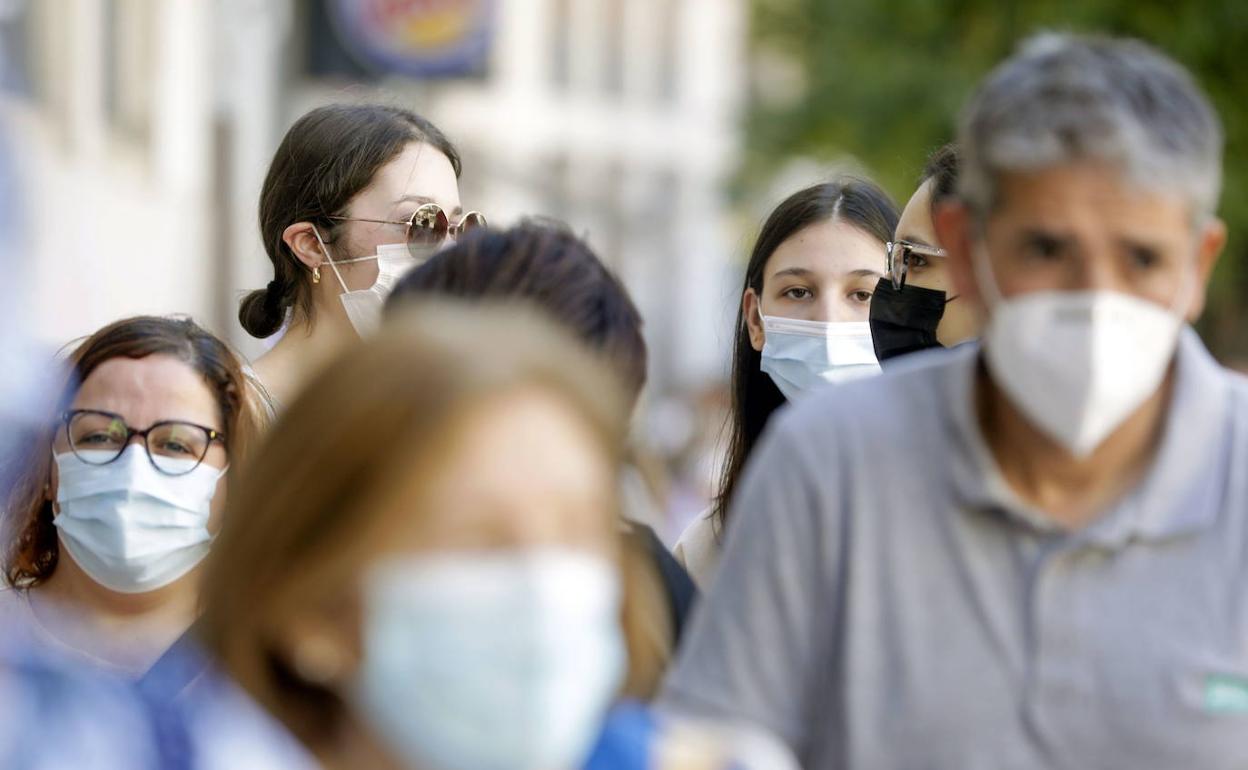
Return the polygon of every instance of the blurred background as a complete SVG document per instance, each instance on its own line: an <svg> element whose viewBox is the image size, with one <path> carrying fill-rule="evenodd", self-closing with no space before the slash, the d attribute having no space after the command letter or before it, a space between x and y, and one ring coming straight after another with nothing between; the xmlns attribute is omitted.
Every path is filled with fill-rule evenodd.
<svg viewBox="0 0 1248 770"><path fill-rule="evenodd" d="M670 542L705 505L715 480L729 350L744 260L762 218L783 196L840 170L871 175L904 206L927 152L952 138L957 112L975 82L1022 37L1041 27L1138 35L1168 51L1195 72L1221 112L1229 136L1222 213L1232 231L1201 330L1214 352L1233 366L1248 361L1246 226L1248 222L1248 164L1245 157L1248 71L1237 59L1248 46L1248 4L1240 0L1171 1L849 0L0 0L0 43L8 58L2 75L5 158L20 182L3 194L5 219L22 218L0 251L14 256L3 280L0 322L19 325L37 343L53 349L120 317L140 313L188 313L252 357L264 349L237 325L237 299L272 278L255 217L259 190L273 152L290 122L315 105L340 100L397 102L434 120L464 154L462 199L500 226L528 213L559 217L583 234L629 286L647 323L652 377L636 428L670 504L657 528Z"/></svg>

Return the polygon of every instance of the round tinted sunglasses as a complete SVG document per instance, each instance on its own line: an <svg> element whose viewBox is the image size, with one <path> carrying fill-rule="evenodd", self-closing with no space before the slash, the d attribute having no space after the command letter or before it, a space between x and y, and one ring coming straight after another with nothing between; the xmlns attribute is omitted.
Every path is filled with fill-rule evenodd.
<svg viewBox="0 0 1248 770"><path fill-rule="evenodd" d="M401 225L406 228L405 241L414 256L420 257L425 255L416 252L441 243L448 237L457 237L487 227L485 216L475 210L464 214L457 223L451 224L445 211L436 203L426 203L417 208L408 220L389 220L334 216L328 218L337 221L355 221L382 224Z"/></svg>

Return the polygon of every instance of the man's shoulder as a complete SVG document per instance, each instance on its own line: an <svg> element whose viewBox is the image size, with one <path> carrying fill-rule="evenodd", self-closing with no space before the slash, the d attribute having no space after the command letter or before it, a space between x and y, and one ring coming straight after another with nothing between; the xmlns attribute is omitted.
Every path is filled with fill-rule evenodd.
<svg viewBox="0 0 1248 770"><path fill-rule="evenodd" d="M881 374L827 388L788 409L781 415L778 430L790 433L808 434L812 431L831 440L838 436L861 438L864 431L892 439L917 431L933 430L955 410L958 398L968 398L978 350L978 345L965 345L952 349L939 349L912 354L890 363Z"/></svg>

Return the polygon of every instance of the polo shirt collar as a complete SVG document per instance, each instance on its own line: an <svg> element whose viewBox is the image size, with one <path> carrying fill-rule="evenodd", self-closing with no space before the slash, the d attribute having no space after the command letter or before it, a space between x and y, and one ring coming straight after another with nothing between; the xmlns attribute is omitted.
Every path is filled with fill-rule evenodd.
<svg viewBox="0 0 1248 770"><path fill-rule="evenodd" d="M1108 547L1120 546L1132 538L1163 539L1199 531L1212 524L1218 513L1217 485L1209 482L1223 466L1230 397L1228 375L1208 352L1194 330L1184 326L1176 349L1174 386L1157 452L1133 489L1075 536ZM956 358L947 369L945 402L949 404L947 434L957 437L951 454L953 481L958 495L971 511L996 511L1023 526L1048 534L1064 532L1048 515L1024 503L1005 481L980 429L975 409L975 382L980 360L978 344L955 352Z"/></svg>

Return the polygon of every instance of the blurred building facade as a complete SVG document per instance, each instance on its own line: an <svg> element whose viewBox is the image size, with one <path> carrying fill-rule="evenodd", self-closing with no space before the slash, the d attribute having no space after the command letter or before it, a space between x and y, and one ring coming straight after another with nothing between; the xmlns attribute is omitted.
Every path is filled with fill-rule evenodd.
<svg viewBox="0 0 1248 770"><path fill-rule="evenodd" d="M414 109L435 121L459 145L466 160L461 197L500 225L530 213L560 217L586 236L630 286L647 321L654 380L660 390L696 388L723 376L730 334L735 249L724 191L740 156L747 30L744 0L304 0L4 0L0 14L18 76L6 104L26 190L31 333L51 343L63 343L120 316L142 312L191 314L253 356L264 348L243 333L235 318L239 296L268 282L272 272L259 239L256 212L260 184L272 154L289 122L310 107L331 101L379 99ZM475 15L484 21L477 60L446 76L412 78L355 55L371 41L342 42L342 18L380 12L408 22L374 47L405 42L404 32L443 32Z"/></svg>

